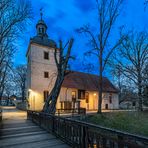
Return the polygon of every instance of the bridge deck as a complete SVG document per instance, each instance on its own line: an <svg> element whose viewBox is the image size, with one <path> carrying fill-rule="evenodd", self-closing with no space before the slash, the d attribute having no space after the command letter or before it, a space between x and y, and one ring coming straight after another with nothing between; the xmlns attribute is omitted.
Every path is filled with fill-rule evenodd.
<svg viewBox="0 0 148 148"><path fill-rule="evenodd" d="M11 107L12 108L3 108L3 122L1 127L0 128L0 148L21 148L46 148L48 147L53 148L51 147L58 148L66 148L70 147L58 139L54 136L48 133L42 129L40 128L30 121L26 120L26 112L23 112Z"/></svg>

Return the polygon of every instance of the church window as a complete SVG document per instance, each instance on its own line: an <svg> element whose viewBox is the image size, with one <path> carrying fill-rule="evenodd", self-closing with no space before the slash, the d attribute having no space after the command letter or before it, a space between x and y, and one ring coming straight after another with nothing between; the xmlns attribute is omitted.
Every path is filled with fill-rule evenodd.
<svg viewBox="0 0 148 148"><path fill-rule="evenodd" d="M108 109L108 104L105 104L105 109Z"/></svg>
<svg viewBox="0 0 148 148"><path fill-rule="evenodd" d="M72 91L72 101L75 102L76 100L76 91Z"/></svg>
<svg viewBox="0 0 148 148"><path fill-rule="evenodd" d="M44 72L44 78L49 78L49 73L48 72Z"/></svg>
<svg viewBox="0 0 148 148"><path fill-rule="evenodd" d="M87 92L85 92L85 95L86 103L89 103L89 93Z"/></svg>
<svg viewBox="0 0 148 148"><path fill-rule="evenodd" d="M112 94L109 94L109 101L111 105L112 102Z"/></svg>
<svg viewBox="0 0 148 148"><path fill-rule="evenodd" d="M45 52L44 50L44 59L48 60L49 58L49 52Z"/></svg>
<svg viewBox="0 0 148 148"><path fill-rule="evenodd" d="M78 99L85 99L85 90L78 90Z"/></svg>
<svg viewBox="0 0 148 148"><path fill-rule="evenodd" d="M44 91L43 94L44 92L44 103L48 97L48 93L49 95L48 91Z"/></svg>

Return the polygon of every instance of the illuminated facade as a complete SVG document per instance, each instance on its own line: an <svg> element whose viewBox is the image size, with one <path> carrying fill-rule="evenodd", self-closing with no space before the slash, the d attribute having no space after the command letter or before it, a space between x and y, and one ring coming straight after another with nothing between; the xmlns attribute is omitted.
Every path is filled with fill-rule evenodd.
<svg viewBox="0 0 148 148"><path fill-rule="evenodd" d="M37 31L37 35L29 40L30 41L26 56L27 60L27 96L29 103L29 108L33 110L42 110L45 101L48 95L48 92L50 92L54 85L56 77L57 70L54 58L54 48L56 47L56 43L53 40L49 39L47 33L46 34L47 27L45 23L41 18L38 22L36 26ZM57 109L66 109L82 107L88 110L97 110L98 106L98 82L98 76L83 73L77 72L72 72L65 77L60 93L57 104ZM103 78L103 92L102 109L119 109L118 92L115 88L110 82L107 78Z"/></svg>

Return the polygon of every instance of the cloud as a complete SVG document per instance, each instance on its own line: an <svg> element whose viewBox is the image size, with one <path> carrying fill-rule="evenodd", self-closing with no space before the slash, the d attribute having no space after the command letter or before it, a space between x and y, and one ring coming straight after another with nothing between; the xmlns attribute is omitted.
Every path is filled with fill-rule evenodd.
<svg viewBox="0 0 148 148"><path fill-rule="evenodd" d="M58 11L57 12L55 17L58 19L62 19L65 18L66 14L66 13L60 10Z"/></svg>
<svg viewBox="0 0 148 148"><path fill-rule="evenodd" d="M81 12L86 13L87 13L93 9L95 4L94 1L95 0L74 0L74 4Z"/></svg>

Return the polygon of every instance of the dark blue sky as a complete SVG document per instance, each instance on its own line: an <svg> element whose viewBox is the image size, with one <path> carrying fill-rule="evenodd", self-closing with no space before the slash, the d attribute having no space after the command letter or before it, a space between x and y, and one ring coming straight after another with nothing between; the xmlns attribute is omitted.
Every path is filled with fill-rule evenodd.
<svg viewBox="0 0 148 148"><path fill-rule="evenodd" d="M48 32L49 38L53 39L57 42L60 38L61 39L65 41L71 37L75 37L75 43L73 49L73 55L76 55L77 60L74 63L75 70L78 64L78 69L81 69L81 62L83 55L83 54L87 49L87 44L86 46L87 41L84 35L77 34L74 30L86 24L90 23L93 27L96 23L95 2L95 0L31 0L33 8L34 14L34 19L28 28L28 31L23 35L23 39L19 42L18 49L19 49L14 59L15 65L21 64L25 64L26 60L25 56L29 41L30 37L35 36L36 32L36 30L35 26L40 17L39 9L43 6L43 11L44 15L43 17L48 27ZM148 7L146 11L144 11L144 0L125 0L124 6L116 24L115 29L116 31L119 26L124 25L129 29L133 29L133 28L138 31L146 29L148 29ZM112 34L112 40L114 40L115 36L116 35Z"/></svg>

